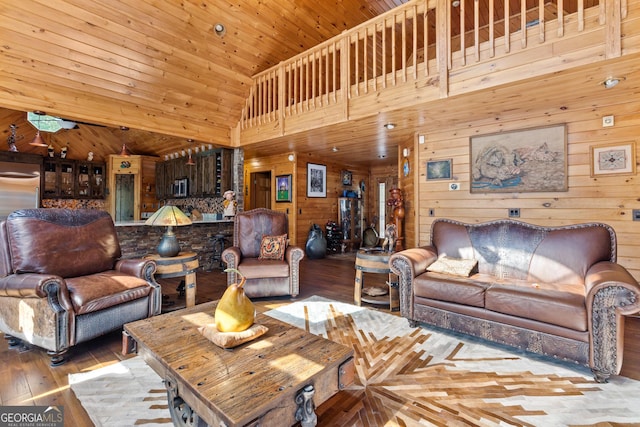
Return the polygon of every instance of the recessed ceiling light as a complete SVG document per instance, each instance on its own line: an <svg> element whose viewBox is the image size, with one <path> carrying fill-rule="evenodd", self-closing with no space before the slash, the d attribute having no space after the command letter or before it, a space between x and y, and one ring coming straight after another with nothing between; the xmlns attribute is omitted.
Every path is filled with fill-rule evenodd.
<svg viewBox="0 0 640 427"><path fill-rule="evenodd" d="M460 5L460 1L458 0L453 0L452 2L452 6L455 7L459 7Z"/></svg>
<svg viewBox="0 0 640 427"><path fill-rule="evenodd" d="M385 128L389 130L394 129L396 125L393 123L388 123L384 125Z"/></svg>
<svg viewBox="0 0 640 427"><path fill-rule="evenodd" d="M225 32L226 34L226 29L224 25L220 23L216 23L218 24L215 24L213 29L214 29L215 34L219 36L224 36Z"/></svg>
<svg viewBox="0 0 640 427"><path fill-rule="evenodd" d="M602 81L602 85L607 89L613 88L613 87L617 86L620 82L621 81L625 79L626 78L610 77Z"/></svg>
<svg viewBox="0 0 640 427"><path fill-rule="evenodd" d="M333 152L337 152L340 150L338 148L334 146L332 149Z"/></svg>

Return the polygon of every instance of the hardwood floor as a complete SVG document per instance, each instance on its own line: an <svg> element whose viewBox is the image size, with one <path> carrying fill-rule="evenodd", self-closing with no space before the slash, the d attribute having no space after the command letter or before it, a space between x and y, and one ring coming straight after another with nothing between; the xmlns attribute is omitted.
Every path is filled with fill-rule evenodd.
<svg viewBox="0 0 640 427"><path fill-rule="evenodd" d="M63 405L65 414L65 425L77 427L94 426L68 385L68 374L88 371L113 364L132 356L122 356L122 342L120 332L114 332L73 348L69 351L69 360L63 365L55 368L49 367L49 358L45 352L39 349L23 350L9 348L5 340L0 341L0 405L5 406L50 405ZM317 295L343 302L353 303L353 290L355 274L353 256L342 256L317 260L303 259L301 269L301 292L297 300ZM210 272L197 272L197 303L219 299L226 286L226 274L217 269ZM258 309L266 310L291 302L291 298L283 297L270 299L253 299ZM180 279L161 279L163 291L172 301L179 297L176 288ZM366 285L384 284L385 276L377 274L366 274Z"/></svg>
<svg viewBox="0 0 640 427"><path fill-rule="evenodd" d="M113 364L133 356L122 356L122 342L120 332L115 332L71 349L69 360L63 365L55 368L49 367L49 358L44 351L37 349L21 351L8 347L7 341L0 341L0 405L63 405L65 414L65 425L77 427L94 426L68 385L68 374L85 372ZM347 303L353 303L353 290L355 274L353 255L314 260L302 260L301 294L295 300L301 300L316 295ZM226 275L219 270L197 273L197 304L220 298L226 286ZM355 394L344 394L341 402L329 401L318 409L321 426L323 418L335 419L362 408L362 396ZM636 347L625 348L625 363L622 374L637 379L638 356ZM279 298L253 300L259 310L268 310L291 302L292 298L283 297ZM179 296L176 289L180 279L162 279L163 292L173 301ZM385 275L366 273L365 286L384 285ZM638 342L639 322L635 321L635 329L627 327L627 344ZM368 306L388 312L386 306ZM628 375L632 372L637 375Z"/></svg>

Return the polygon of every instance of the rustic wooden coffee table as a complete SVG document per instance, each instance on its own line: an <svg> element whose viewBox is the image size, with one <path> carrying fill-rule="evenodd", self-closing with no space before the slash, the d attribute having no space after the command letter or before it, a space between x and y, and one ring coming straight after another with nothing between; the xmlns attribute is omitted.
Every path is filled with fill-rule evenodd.
<svg viewBox="0 0 640 427"><path fill-rule="evenodd" d="M269 327L268 333L253 341L229 350L219 348L196 331L199 326L212 323L216 301L126 324L122 349L125 353L136 351L156 373L165 380L172 419L175 425L203 426L279 426L292 425L299 421L303 427L316 425L315 407L320 405L340 390L353 382L354 375L353 350L260 313L256 317L256 322Z"/></svg>

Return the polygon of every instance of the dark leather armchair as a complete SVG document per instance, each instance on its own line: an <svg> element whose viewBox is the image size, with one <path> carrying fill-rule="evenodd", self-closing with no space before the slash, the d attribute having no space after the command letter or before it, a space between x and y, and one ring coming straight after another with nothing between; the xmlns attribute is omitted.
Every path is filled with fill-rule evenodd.
<svg viewBox="0 0 640 427"><path fill-rule="evenodd" d="M288 234L288 219L285 213L262 208L247 211L238 213L234 220L234 229L233 246L224 250L222 257L228 268L235 268L247 279L244 286L245 294L250 297L284 296L289 295L296 297L299 293L299 268L300 262L304 257L304 250L299 247L287 245L283 260L259 260L261 245L263 236L274 236ZM237 282L236 272L229 272L227 278L228 285Z"/></svg>
<svg viewBox="0 0 640 427"><path fill-rule="evenodd" d="M161 287L154 281L155 262L141 259L120 259L121 251L113 222L108 212L94 210L40 209L25 209L13 212L0 225L0 330L5 333L11 346L30 344L48 350L53 366L64 363L64 355L70 347L120 328L126 323L159 314L161 306Z"/></svg>

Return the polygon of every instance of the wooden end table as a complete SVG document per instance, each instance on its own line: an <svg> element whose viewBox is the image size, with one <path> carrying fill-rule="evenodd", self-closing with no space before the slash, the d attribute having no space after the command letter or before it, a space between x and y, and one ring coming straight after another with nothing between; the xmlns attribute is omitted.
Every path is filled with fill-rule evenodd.
<svg viewBox="0 0 640 427"><path fill-rule="evenodd" d="M160 278L166 278L185 277L185 292L186 306L190 307L195 305L196 286L196 271L199 266L198 258L196 252L180 252L176 257L163 257L157 254L146 255L144 258L156 261L156 268L155 277Z"/></svg>
<svg viewBox="0 0 640 427"><path fill-rule="evenodd" d="M261 313L256 315L256 322L270 328L265 335L233 349L222 349L203 337L196 329L200 326L213 323L216 301L130 323L124 325L123 350L126 354L134 349L165 382L172 419L176 426L199 426L205 423L211 426L289 426L299 422L304 427L316 426L317 418L314 409L339 391L352 383L355 375L353 349L317 336Z"/></svg>
<svg viewBox="0 0 640 427"><path fill-rule="evenodd" d="M389 259L392 253L381 250L373 250L359 249L356 255L355 266L356 271L354 289L354 301L359 307L362 302L373 304L389 305L390 311L395 311L399 310L398 277L392 273L388 265ZM362 297L362 291L364 284L364 278L363 273L375 273L388 275L388 280L386 283L388 287L388 299L380 297Z"/></svg>

